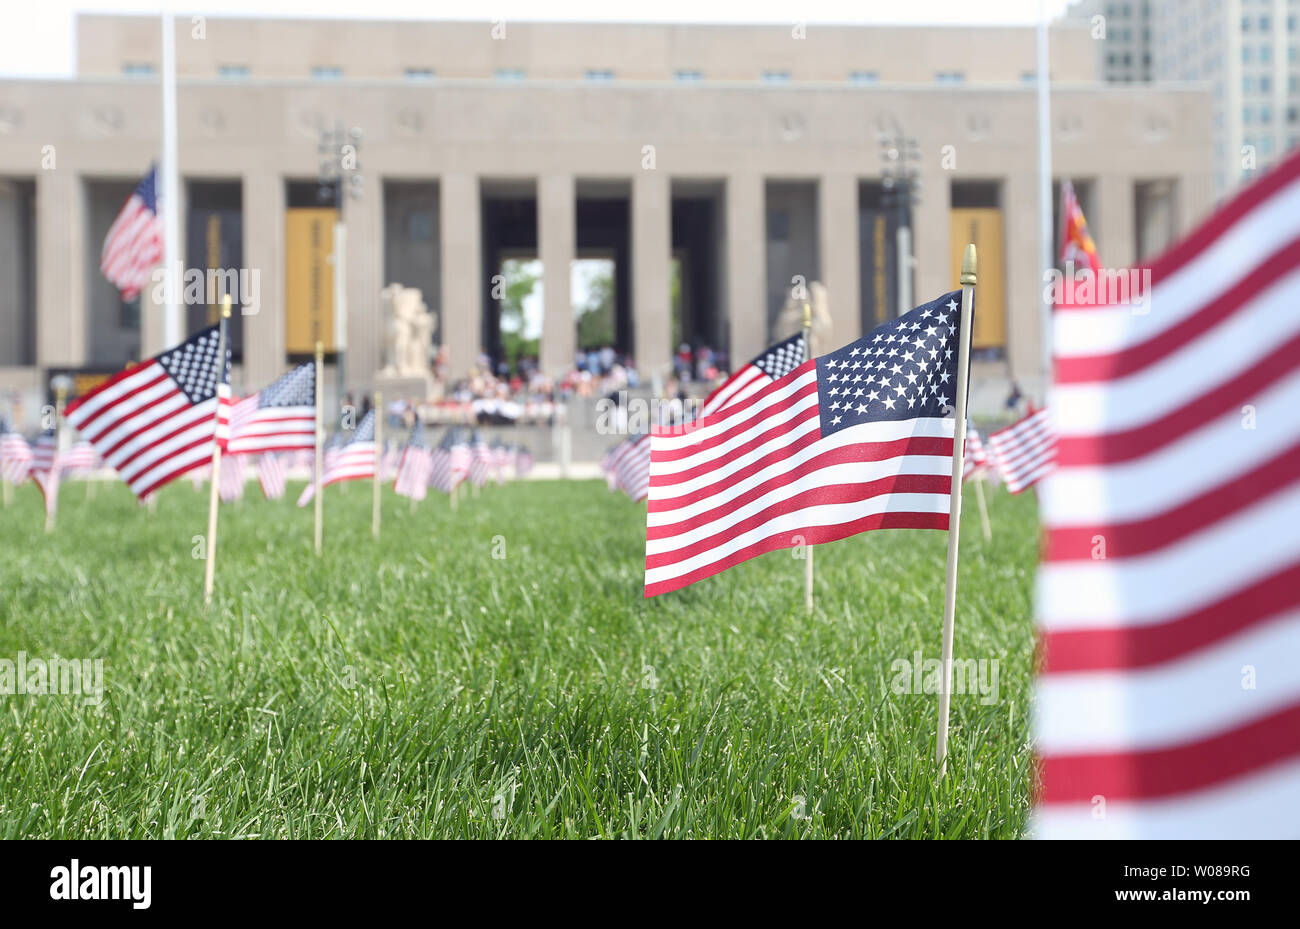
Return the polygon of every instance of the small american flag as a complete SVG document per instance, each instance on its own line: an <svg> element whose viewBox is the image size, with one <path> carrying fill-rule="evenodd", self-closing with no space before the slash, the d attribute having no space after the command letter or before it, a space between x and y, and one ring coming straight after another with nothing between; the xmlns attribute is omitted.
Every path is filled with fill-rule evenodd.
<svg viewBox="0 0 1300 929"><path fill-rule="evenodd" d="M336 449L333 455L327 454L321 484L325 486L345 481L374 478L376 466L375 413L372 409L365 416L350 437ZM315 484L309 483L298 500L298 507L304 507L314 498Z"/></svg>
<svg viewBox="0 0 1300 929"><path fill-rule="evenodd" d="M219 497L224 502L235 502L243 498L247 479L245 460L242 456L234 456L227 458L223 458L220 464Z"/></svg>
<svg viewBox="0 0 1300 929"><path fill-rule="evenodd" d="M450 494L468 473L469 459L468 449L459 438L459 432L454 429L449 429L431 456L431 468L430 485L440 492Z"/></svg>
<svg viewBox="0 0 1300 929"><path fill-rule="evenodd" d="M700 415L705 416L744 400L772 382L787 375L808 358L803 334L799 333L775 344L746 364L706 397L701 406Z"/></svg>
<svg viewBox="0 0 1300 929"><path fill-rule="evenodd" d="M230 415L230 438L227 450L231 455L289 452L315 448L315 363L309 362L299 366L262 390L233 404Z"/></svg>
<svg viewBox="0 0 1300 929"><path fill-rule="evenodd" d="M26 480L30 466L32 455L31 447L23 435L10 429L6 421L0 420L0 471L5 479L14 484L22 483Z"/></svg>
<svg viewBox="0 0 1300 929"><path fill-rule="evenodd" d="M62 469L65 474L79 474L84 476L97 469L99 465L98 457L91 443L84 440L79 440L61 454L61 461Z"/></svg>
<svg viewBox="0 0 1300 929"><path fill-rule="evenodd" d="M1056 442L1050 411L1043 409L1030 412L1017 423L990 434L989 441L991 456L1001 479L1011 493L1017 494L1035 484L1053 469L1056 453Z"/></svg>
<svg viewBox="0 0 1300 929"><path fill-rule="evenodd" d="M646 559L646 597L675 590L765 552L806 544L820 544L879 528L948 528L954 429L951 408L957 377L957 329L960 293L954 292L906 313L838 351L800 363L790 374L683 429L652 429Z"/></svg>
<svg viewBox="0 0 1300 929"><path fill-rule="evenodd" d="M481 434L475 430L470 447L469 479L472 486L481 487L485 485L491 472L493 461L492 454Z"/></svg>
<svg viewBox="0 0 1300 929"><path fill-rule="evenodd" d="M394 483L394 491L398 494L416 500L422 500L426 497L433 466L432 453L427 444L423 422L417 419L405 445L401 451Z"/></svg>
<svg viewBox="0 0 1300 929"><path fill-rule="evenodd" d="M534 459L530 450L525 447L517 447L515 451L514 464L515 474L517 478L524 478L532 471L534 464Z"/></svg>
<svg viewBox="0 0 1300 929"><path fill-rule="evenodd" d="M650 433L629 438L616 454L613 465L618 487L624 491L631 499L638 502L645 499L648 493L651 463L651 448Z"/></svg>
<svg viewBox="0 0 1300 929"><path fill-rule="evenodd" d="M968 426L963 461L963 481L968 479L977 474L989 470L990 462L978 430L973 426Z"/></svg>
<svg viewBox="0 0 1300 929"><path fill-rule="evenodd" d="M266 500L277 500L282 498L286 490L287 467L287 455L281 455L273 453L269 453L260 455L258 465L258 480Z"/></svg>
<svg viewBox="0 0 1300 929"><path fill-rule="evenodd" d="M198 332L186 341L138 365L122 371L91 392L75 400L67 409L67 420L92 444L102 460L115 469L140 500L170 481L210 460L215 442L225 443L228 436L230 351L227 345L224 359L218 359L223 322Z"/></svg>
<svg viewBox="0 0 1300 929"><path fill-rule="evenodd" d="M101 270L105 277L119 289L122 299L128 301L135 299L150 279L152 270L163 257L164 247L163 220L159 213L156 191L156 168L152 165L148 172L140 181L111 226L102 247L101 258Z"/></svg>
<svg viewBox="0 0 1300 929"><path fill-rule="evenodd" d="M39 436L33 444L28 474L37 485L43 497L47 514L56 512L58 504L58 493L62 478L64 464L63 459L64 453L59 450L56 432L52 429Z"/></svg>
<svg viewBox="0 0 1300 929"><path fill-rule="evenodd" d="M1033 834L1040 838L1271 839L1300 837L1300 463L1300 157L1294 155L1242 192L1150 267L1150 286L1139 296L1148 312L1134 312L1134 305L1061 305L1054 312L1055 376L1051 400L1057 439L1056 467L1039 488L1044 543L1036 607L1041 656L1034 700L1039 775Z"/></svg>

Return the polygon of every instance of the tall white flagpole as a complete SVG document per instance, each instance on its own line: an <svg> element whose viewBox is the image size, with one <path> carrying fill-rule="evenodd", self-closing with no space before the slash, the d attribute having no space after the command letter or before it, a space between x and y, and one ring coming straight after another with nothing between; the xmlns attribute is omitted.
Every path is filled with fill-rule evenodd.
<svg viewBox="0 0 1300 929"><path fill-rule="evenodd" d="M169 348L182 340L182 324L180 298L181 281L176 278L177 265L180 260L179 235L179 192L175 33L173 13L165 10L161 13L162 67L162 106L163 148L160 169L161 191L159 191L164 223L164 267L163 338L164 348Z"/></svg>
<svg viewBox="0 0 1300 929"><path fill-rule="evenodd" d="M964 438L966 434L966 410L974 291L977 279L977 257L975 244L968 244L964 254L961 271L962 298L960 311L958 361L949 519L946 580L941 659L942 682L939 695L939 715L935 757L940 766L939 777L943 776L946 769L947 739L949 724L952 677L952 665L962 487L964 464Z"/></svg>
<svg viewBox="0 0 1300 929"><path fill-rule="evenodd" d="M1048 18L1046 0L1039 0L1039 15L1037 29L1037 69L1036 73L1037 101L1040 237L1040 276L1055 267L1053 243L1053 222L1050 85ZM1041 306L1041 316L1044 387L1043 400L1052 376L1052 303L1044 294Z"/></svg>

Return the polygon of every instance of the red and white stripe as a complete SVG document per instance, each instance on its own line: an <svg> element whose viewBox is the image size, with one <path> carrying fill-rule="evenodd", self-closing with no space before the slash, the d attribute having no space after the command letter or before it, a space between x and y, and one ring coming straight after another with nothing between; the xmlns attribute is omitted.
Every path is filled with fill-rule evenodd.
<svg viewBox="0 0 1300 929"><path fill-rule="evenodd" d="M974 426L968 426L963 459L963 480L967 480L974 475L987 471L990 467L990 461L978 431Z"/></svg>
<svg viewBox="0 0 1300 929"><path fill-rule="evenodd" d="M23 483L27 477L32 457L31 447L21 434L14 432L0 433L0 472L5 480L15 484Z"/></svg>
<svg viewBox="0 0 1300 929"><path fill-rule="evenodd" d="M72 402L67 411L67 420L93 445L103 461L115 469L140 500L180 475L210 460L215 440L225 441L228 434L229 386L220 382L217 395L193 405L156 358L140 365L121 372L93 392Z"/></svg>
<svg viewBox="0 0 1300 929"><path fill-rule="evenodd" d="M678 589L764 552L832 541L877 528L947 528L951 482L953 419L932 418L861 423L822 437L816 360L808 360L743 403L733 405L682 430L652 431L647 528L646 597Z"/></svg>
<svg viewBox="0 0 1300 929"><path fill-rule="evenodd" d="M425 500L433 468L433 457L430 449L422 446L407 445L401 452L394 484L394 490L397 494L417 500Z"/></svg>
<svg viewBox="0 0 1300 929"><path fill-rule="evenodd" d="M1152 266L1148 306L1060 306L1055 312L1055 384L1051 402L1057 434L1057 468L1039 489L1045 545L1036 598L1043 661L1036 687L1036 737L1042 783L1032 824L1038 837L1300 838L1300 524L1300 156L1295 156L1245 191Z"/></svg>
<svg viewBox="0 0 1300 929"><path fill-rule="evenodd" d="M271 453L260 455L258 466L258 480L266 500L277 500L282 498L285 492L287 475L287 456Z"/></svg>
<svg viewBox="0 0 1300 929"><path fill-rule="evenodd" d="M990 455L1001 479L1011 493L1017 494L1035 484L1054 469L1056 457L1056 440L1050 408L1030 412L1018 422L990 434L989 439Z"/></svg>
<svg viewBox="0 0 1300 929"><path fill-rule="evenodd" d="M344 445L326 451L322 481L322 486L329 486L339 482L374 478L376 471L376 443L372 440L350 442ZM297 503L299 507L305 506L313 499L315 492L315 484L308 482Z"/></svg>
<svg viewBox="0 0 1300 929"><path fill-rule="evenodd" d="M650 435L648 433L631 438L616 450L613 462L613 467L616 483L631 499L638 502L646 498L649 490L651 451Z"/></svg>
<svg viewBox="0 0 1300 929"><path fill-rule="evenodd" d="M228 458L224 457L220 463L219 495L222 502L233 502L243 499L247 479L245 461L242 456L233 456Z"/></svg>
<svg viewBox="0 0 1300 929"><path fill-rule="evenodd" d="M260 392L232 404L230 416L230 439L227 450L231 455L262 454L273 452L290 452L315 449L315 407L289 406L259 407Z"/></svg>

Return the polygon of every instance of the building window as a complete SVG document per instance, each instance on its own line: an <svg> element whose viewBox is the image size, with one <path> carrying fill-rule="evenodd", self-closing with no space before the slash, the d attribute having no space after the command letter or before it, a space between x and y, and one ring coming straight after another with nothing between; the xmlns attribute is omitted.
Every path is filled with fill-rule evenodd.
<svg viewBox="0 0 1300 929"><path fill-rule="evenodd" d="M334 80L341 79L343 75L343 71L341 67L337 66L316 66L311 69L311 75L313 79L324 80Z"/></svg>
<svg viewBox="0 0 1300 929"><path fill-rule="evenodd" d="M788 83L791 79L791 75L789 71L781 70L764 70L762 73L762 81L770 83Z"/></svg>
<svg viewBox="0 0 1300 929"><path fill-rule="evenodd" d="M525 71L521 68L499 68L495 70L495 79L505 81L516 81L525 79Z"/></svg>
<svg viewBox="0 0 1300 929"><path fill-rule="evenodd" d="M615 75L613 70L609 69L588 69L586 72L586 80L590 82L609 82L614 80Z"/></svg>
<svg viewBox="0 0 1300 929"><path fill-rule="evenodd" d="M404 74L406 79L415 81L430 80L434 78L435 74L434 70L430 68L409 67L405 69Z"/></svg>
<svg viewBox="0 0 1300 929"><path fill-rule="evenodd" d="M857 84L873 84L878 82L879 78L878 73L874 71L862 71L856 70L850 72L849 78L850 82Z"/></svg>
<svg viewBox="0 0 1300 929"><path fill-rule="evenodd" d="M249 75L249 67L246 65L240 65L228 64L219 66L218 71L218 75L223 79L229 79L233 80L246 79Z"/></svg>
<svg viewBox="0 0 1300 929"><path fill-rule="evenodd" d="M936 73L936 82L943 84L959 84L964 82L965 78L964 72L958 71L945 71Z"/></svg>
<svg viewBox="0 0 1300 929"><path fill-rule="evenodd" d="M702 71L690 69L674 71L674 80L680 82L697 82L703 79Z"/></svg>
<svg viewBox="0 0 1300 929"><path fill-rule="evenodd" d="M151 77L154 73L154 67L151 63L129 62L124 64L122 70L124 75L128 77Z"/></svg>

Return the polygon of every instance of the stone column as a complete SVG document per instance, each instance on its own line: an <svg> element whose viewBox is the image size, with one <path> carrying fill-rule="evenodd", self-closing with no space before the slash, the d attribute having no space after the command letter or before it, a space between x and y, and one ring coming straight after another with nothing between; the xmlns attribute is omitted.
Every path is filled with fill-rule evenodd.
<svg viewBox="0 0 1300 929"><path fill-rule="evenodd" d="M87 351L86 238L86 196L81 177L70 170L41 171L36 177L36 231L37 321L36 360L39 367L85 364Z"/></svg>
<svg viewBox="0 0 1300 929"><path fill-rule="evenodd" d="M274 173L258 172L243 176L241 198L242 246L242 263L252 277L257 312L244 316L243 362L244 390L258 390L283 374L286 363L285 326L286 302L284 268L285 188L283 180Z"/></svg>
<svg viewBox="0 0 1300 929"><path fill-rule="evenodd" d="M541 372L556 377L560 376L575 362L576 330L573 314L571 290L571 269L576 247L575 183L572 175L544 175L538 181L537 207L539 256L543 266L543 319L540 352Z"/></svg>
<svg viewBox="0 0 1300 929"><path fill-rule="evenodd" d="M464 375L476 361L481 348L483 299L481 221L481 200L478 177L472 174L454 173L444 175L440 183L441 297L440 342L447 350L449 376L453 378Z"/></svg>
<svg viewBox="0 0 1300 929"><path fill-rule="evenodd" d="M672 335L670 277L671 253L671 199L669 178L657 170L642 170L633 176L631 202L632 308L636 364L643 382L647 382L657 372L667 374L675 346L670 343Z"/></svg>
<svg viewBox="0 0 1300 929"><path fill-rule="evenodd" d="M1135 237L1136 225L1134 197L1135 193L1133 178L1125 175L1105 174L1097 178L1095 200L1097 204L1097 217L1088 216L1089 225L1104 267L1132 267L1136 257L1136 246Z"/></svg>
<svg viewBox="0 0 1300 929"><path fill-rule="evenodd" d="M730 175L726 182L726 282L730 364L733 371L750 360L767 346L769 337L765 291L765 247L766 232L764 208L765 193L763 177L753 174Z"/></svg>
<svg viewBox="0 0 1300 929"><path fill-rule="evenodd" d="M818 188L818 234L822 281L827 288L833 326L829 344L816 346L817 352L831 351L851 342L861 336L858 222L858 179L851 174L827 174L820 178Z"/></svg>
<svg viewBox="0 0 1300 929"><path fill-rule="evenodd" d="M346 234L347 269L346 274L348 347L345 360L347 389L353 392L373 390L375 376L382 365L386 326L380 302L380 292L382 288L384 243L382 182L376 175L365 175L363 188L364 194L358 199L347 199L343 206Z"/></svg>

